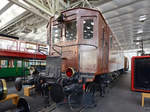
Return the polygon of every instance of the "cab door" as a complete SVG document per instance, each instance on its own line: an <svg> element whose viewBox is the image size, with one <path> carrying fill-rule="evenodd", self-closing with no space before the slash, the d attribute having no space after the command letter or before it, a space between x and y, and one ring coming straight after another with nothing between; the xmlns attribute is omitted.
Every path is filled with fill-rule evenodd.
<svg viewBox="0 0 150 112"><path fill-rule="evenodd" d="M106 24L104 24L102 28L102 42L101 46L102 50L102 65L101 63L102 67L102 71L103 73L107 73L108 72L109 60L109 32Z"/></svg>

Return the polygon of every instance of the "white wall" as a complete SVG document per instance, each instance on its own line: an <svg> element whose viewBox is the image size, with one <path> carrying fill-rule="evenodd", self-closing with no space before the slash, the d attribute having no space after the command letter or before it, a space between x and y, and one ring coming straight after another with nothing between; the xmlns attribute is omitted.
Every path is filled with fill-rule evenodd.
<svg viewBox="0 0 150 112"><path fill-rule="evenodd" d="M128 58L129 62L129 70L131 70L131 59L133 56L137 56L137 51L141 50L140 49L136 49L134 50L130 50L124 51L124 55ZM150 49L144 49L144 50L146 54L150 54Z"/></svg>
<svg viewBox="0 0 150 112"><path fill-rule="evenodd" d="M131 59L133 56L137 56L137 52L132 50L133 51L129 50L131 51L124 51L124 55L128 58L129 62L129 70L131 70Z"/></svg>

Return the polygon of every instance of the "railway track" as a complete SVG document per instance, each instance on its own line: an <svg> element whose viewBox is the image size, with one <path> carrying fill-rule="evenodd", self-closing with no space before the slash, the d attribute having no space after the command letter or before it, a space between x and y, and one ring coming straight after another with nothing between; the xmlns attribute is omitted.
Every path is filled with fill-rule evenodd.
<svg viewBox="0 0 150 112"><path fill-rule="evenodd" d="M54 102L52 105L44 108L35 110L37 112L53 112L56 108L56 104ZM85 112L85 109L87 108L81 108L81 109L77 111L71 110L73 112ZM9 111L5 111L8 112L16 112L16 110L7 110ZM65 110L64 112L66 112Z"/></svg>
<svg viewBox="0 0 150 112"><path fill-rule="evenodd" d="M79 112L84 112L86 108L82 108Z"/></svg>
<svg viewBox="0 0 150 112"><path fill-rule="evenodd" d="M37 112L51 112L56 109L56 103L52 103L54 104L50 104L52 105L45 108L44 108L41 110Z"/></svg>
<svg viewBox="0 0 150 112"><path fill-rule="evenodd" d="M50 106L42 109L43 110L37 111L40 112L51 112L55 110L56 108L56 104L55 103ZM81 108L80 110L76 111L71 110L73 111L71 112L84 112L86 108Z"/></svg>

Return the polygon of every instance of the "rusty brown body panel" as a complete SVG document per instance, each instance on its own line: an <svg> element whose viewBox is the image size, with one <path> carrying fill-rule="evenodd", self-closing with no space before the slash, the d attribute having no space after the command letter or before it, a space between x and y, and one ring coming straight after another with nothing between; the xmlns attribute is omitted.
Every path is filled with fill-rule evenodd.
<svg viewBox="0 0 150 112"><path fill-rule="evenodd" d="M48 39L50 44L50 55L53 56L60 55L62 59L62 72L66 72L65 71L66 68L71 67L75 68L76 71L84 73L91 73L97 75L98 75L115 71L122 69L123 69L123 63L122 59L123 55L116 39L102 16L100 12L95 10L83 8L74 8L76 9L72 9L62 12L64 16L64 21L61 23L57 22L54 18L55 17L51 18L49 26L48 25L49 30L50 38ZM53 32L52 27L59 24L61 24L60 37L58 42L53 42L53 38L55 38L56 34L52 36ZM69 33L71 32L73 36L68 38L74 38L74 40L67 40L67 35L71 35L67 33L67 27L68 27L72 30ZM73 23L69 23L73 21L75 22ZM67 25L68 22L68 26Z"/></svg>

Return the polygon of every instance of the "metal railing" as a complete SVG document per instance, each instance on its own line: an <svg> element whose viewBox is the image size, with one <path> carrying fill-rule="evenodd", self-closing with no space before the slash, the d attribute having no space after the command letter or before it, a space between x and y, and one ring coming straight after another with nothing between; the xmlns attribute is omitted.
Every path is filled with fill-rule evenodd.
<svg viewBox="0 0 150 112"><path fill-rule="evenodd" d="M43 44L36 43L23 41L13 39L5 38L0 37L0 50L14 51L23 52L33 53L37 54L41 54L41 52L40 48L43 47L41 48L46 48L47 46ZM47 51L48 53L48 50Z"/></svg>

